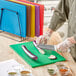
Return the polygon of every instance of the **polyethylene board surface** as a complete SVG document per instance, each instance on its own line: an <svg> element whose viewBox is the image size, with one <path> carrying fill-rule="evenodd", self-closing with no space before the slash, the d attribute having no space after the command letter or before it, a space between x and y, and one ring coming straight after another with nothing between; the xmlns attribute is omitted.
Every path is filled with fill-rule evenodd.
<svg viewBox="0 0 76 76"><path fill-rule="evenodd" d="M41 54L38 49L34 46L33 42L25 42L27 43L23 43L11 45L10 46L20 57L32 67L35 68L33 67L37 67L50 64L62 61L65 61L66 59L60 55L55 51L49 50L44 50L45 52L45 54ZM22 47L22 45L25 45L30 52L38 57L38 59L36 60L31 59L23 50ZM55 60L52 60L48 58L50 55L53 55L57 57Z"/></svg>
<svg viewBox="0 0 76 76"><path fill-rule="evenodd" d="M35 36L40 36L40 6L36 5L37 4L33 4L31 5L35 5ZM28 1L16 0L19 1L30 4L31 3L26 2Z"/></svg>
<svg viewBox="0 0 76 76"><path fill-rule="evenodd" d="M35 6L30 4L19 1L13 0L9 0L9 1L17 3L24 5L28 5L31 6L31 37L34 37L35 35Z"/></svg>
<svg viewBox="0 0 76 76"><path fill-rule="evenodd" d="M35 5L35 9L36 7L35 12L35 34L36 36L40 36L40 7Z"/></svg>
<svg viewBox="0 0 76 76"><path fill-rule="evenodd" d="M27 9L27 27L26 32L27 30L26 35L29 37L31 37L31 6L26 5Z"/></svg>
<svg viewBox="0 0 76 76"><path fill-rule="evenodd" d="M6 8L3 10L3 14L1 24L1 30L14 34L15 34L22 37L26 37L26 6L14 3L2 0L0 2L0 10L2 8ZM19 29L18 17L15 12L11 12L14 11L18 12L19 16L20 26L20 28ZM20 29L21 27L21 35L20 33ZM8 11L11 10L13 11ZM1 10L0 13L1 14ZM10 10L7 10L8 9ZM0 15L0 16L1 16L2 15Z"/></svg>
<svg viewBox="0 0 76 76"><path fill-rule="evenodd" d="M27 18L26 27L27 25L26 30L26 35L27 37L31 37L31 5L25 4L21 2L12 0L7 0L10 1L11 1L18 4L25 5L27 9L25 10L27 10L26 13L27 11L26 20Z"/></svg>
<svg viewBox="0 0 76 76"><path fill-rule="evenodd" d="M17 0L20 1L25 2L31 4L40 6L40 35L43 35L43 31L44 19L44 5L38 4L39 3L34 3L29 1L21 0Z"/></svg>

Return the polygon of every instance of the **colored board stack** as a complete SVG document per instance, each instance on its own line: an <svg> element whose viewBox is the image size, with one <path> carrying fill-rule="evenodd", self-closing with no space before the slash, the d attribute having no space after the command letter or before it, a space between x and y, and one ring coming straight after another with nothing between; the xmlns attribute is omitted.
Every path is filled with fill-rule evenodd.
<svg viewBox="0 0 76 76"><path fill-rule="evenodd" d="M37 27L35 29L37 30L35 32L37 33L35 34L39 36L39 32L38 32L40 27L40 33L41 36L43 34L43 30L44 18L44 5L42 5L28 1L22 0L16 0L19 1L31 4L37 6L39 6L39 8L34 10L36 11L35 12L39 13L38 12L40 13L36 16L35 15L36 19L36 25ZM39 25L38 23L38 19L40 22L40 26L39 28L38 24ZM40 9L40 11L37 10ZM39 14L40 14L40 15L39 16Z"/></svg>
<svg viewBox="0 0 76 76"><path fill-rule="evenodd" d="M25 32L26 28L26 6L14 3L2 0L0 0L0 20L1 18L0 23L0 30L2 30L10 33L15 34L22 37L26 37L26 30ZM20 10L21 10L21 11L20 12Z"/></svg>
<svg viewBox="0 0 76 76"><path fill-rule="evenodd" d="M44 19L43 21L44 17L44 6L39 4L23 0L12 0L4 1L6 0L1 0L0 3L1 3L0 8L1 9L0 12L0 19L1 17L0 24L0 30L2 30L13 34L23 37L27 37L25 36L29 37L32 37L39 36L43 34L43 25L44 21L43 23Z"/></svg>

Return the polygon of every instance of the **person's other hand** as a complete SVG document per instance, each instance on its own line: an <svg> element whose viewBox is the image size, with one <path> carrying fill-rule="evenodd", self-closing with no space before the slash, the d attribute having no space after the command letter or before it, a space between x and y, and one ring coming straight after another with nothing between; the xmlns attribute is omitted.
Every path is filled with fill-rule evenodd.
<svg viewBox="0 0 76 76"><path fill-rule="evenodd" d="M51 29L47 29L49 30L43 35L36 39L36 43L39 44L46 44L50 37L52 33L52 30Z"/></svg>
<svg viewBox="0 0 76 76"><path fill-rule="evenodd" d="M73 38L71 37L72 38L67 38L67 39L56 46L56 49L59 51L63 52L67 52L70 47L73 46L74 42Z"/></svg>

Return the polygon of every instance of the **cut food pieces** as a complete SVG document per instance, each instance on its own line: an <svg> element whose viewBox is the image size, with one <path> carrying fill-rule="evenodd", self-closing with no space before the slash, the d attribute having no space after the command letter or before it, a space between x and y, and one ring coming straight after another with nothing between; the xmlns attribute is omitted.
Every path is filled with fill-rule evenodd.
<svg viewBox="0 0 76 76"><path fill-rule="evenodd" d="M37 60L39 58L33 54L23 45L22 44L22 48L27 55L32 59Z"/></svg>
<svg viewBox="0 0 76 76"><path fill-rule="evenodd" d="M36 41L33 41L34 46L38 49L41 54L42 54L46 53L41 49L38 47L37 48L37 44Z"/></svg>
<svg viewBox="0 0 76 76"><path fill-rule="evenodd" d="M53 55L51 55L47 58L52 59L57 59L57 57Z"/></svg>

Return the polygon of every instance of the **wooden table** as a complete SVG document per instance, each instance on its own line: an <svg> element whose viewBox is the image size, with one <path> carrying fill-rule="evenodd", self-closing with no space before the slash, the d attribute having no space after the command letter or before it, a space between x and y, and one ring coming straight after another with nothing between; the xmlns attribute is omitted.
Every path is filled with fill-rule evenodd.
<svg viewBox="0 0 76 76"><path fill-rule="evenodd" d="M20 63L25 65L25 67L31 70L32 70L33 75L36 76L50 76L47 71L47 67L53 66L55 64L52 64L48 65L35 68L31 68L22 58L19 58L21 57L17 55L9 46L10 45L19 43L19 42L12 40L8 38L4 37L0 35L0 62L3 61L11 59L14 59ZM72 70L74 75L72 76L76 76L76 64L73 59L69 53L64 53L64 55L63 53L64 57L68 60L62 63L68 64L68 65L71 69Z"/></svg>

